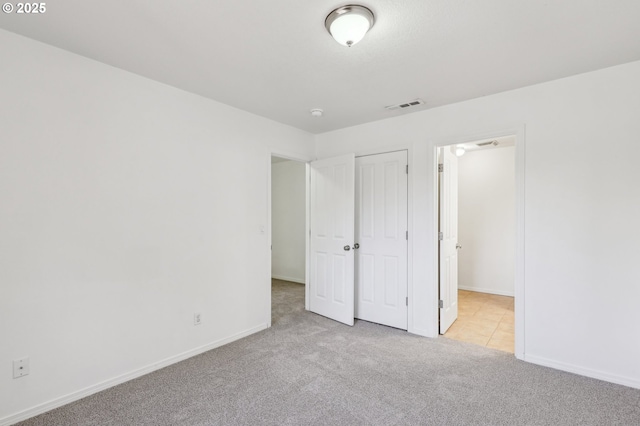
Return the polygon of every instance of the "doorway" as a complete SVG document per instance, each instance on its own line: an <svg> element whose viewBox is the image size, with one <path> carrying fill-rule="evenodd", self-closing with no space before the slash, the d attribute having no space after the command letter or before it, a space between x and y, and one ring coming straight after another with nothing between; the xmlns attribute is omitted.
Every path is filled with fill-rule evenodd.
<svg viewBox="0 0 640 426"><path fill-rule="evenodd" d="M438 148L438 185L439 293L440 333L447 337L514 353L515 331L515 280L516 215L515 136L506 136L497 138L446 146Z"/></svg>
<svg viewBox="0 0 640 426"><path fill-rule="evenodd" d="M304 297L306 278L306 228L307 206L306 163L277 156L271 155L271 178L270 182L271 208L271 247L271 323L286 321L287 317L294 313L304 310Z"/></svg>

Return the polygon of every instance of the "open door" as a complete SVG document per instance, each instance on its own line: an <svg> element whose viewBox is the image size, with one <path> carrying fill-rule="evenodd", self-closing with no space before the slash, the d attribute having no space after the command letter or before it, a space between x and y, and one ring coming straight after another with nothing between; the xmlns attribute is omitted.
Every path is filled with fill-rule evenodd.
<svg viewBox="0 0 640 426"><path fill-rule="evenodd" d="M458 312L458 258L457 254L458 238L458 158L452 151L451 146L441 148L441 158L439 162L439 265L440 323L439 334L444 334L457 318Z"/></svg>
<svg viewBox="0 0 640 426"><path fill-rule="evenodd" d="M309 310L348 325L354 325L354 234L355 158L354 154L315 161L310 164L311 175L310 192L310 241Z"/></svg>

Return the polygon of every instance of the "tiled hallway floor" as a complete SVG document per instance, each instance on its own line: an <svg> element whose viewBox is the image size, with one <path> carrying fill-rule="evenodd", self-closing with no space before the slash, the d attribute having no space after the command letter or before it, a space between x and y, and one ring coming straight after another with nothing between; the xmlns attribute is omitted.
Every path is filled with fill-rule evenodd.
<svg viewBox="0 0 640 426"><path fill-rule="evenodd" d="M514 298L470 291L458 290L458 318L445 334L445 337L476 344L512 353L514 352Z"/></svg>

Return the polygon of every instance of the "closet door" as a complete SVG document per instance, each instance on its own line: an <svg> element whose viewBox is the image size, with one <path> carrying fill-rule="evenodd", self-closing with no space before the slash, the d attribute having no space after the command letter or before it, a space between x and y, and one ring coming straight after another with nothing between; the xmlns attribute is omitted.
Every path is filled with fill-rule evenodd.
<svg viewBox="0 0 640 426"><path fill-rule="evenodd" d="M320 160L311 163L310 202L310 260L309 307L311 311L349 325L354 325L354 185L355 163L353 154Z"/></svg>
<svg viewBox="0 0 640 426"><path fill-rule="evenodd" d="M355 271L356 285L356 300L355 317L361 319L406 330L408 321L407 292L408 282L407 199L408 185L407 162L407 151L400 151L356 158L356 242L360 246L356 251Z"/></svg>

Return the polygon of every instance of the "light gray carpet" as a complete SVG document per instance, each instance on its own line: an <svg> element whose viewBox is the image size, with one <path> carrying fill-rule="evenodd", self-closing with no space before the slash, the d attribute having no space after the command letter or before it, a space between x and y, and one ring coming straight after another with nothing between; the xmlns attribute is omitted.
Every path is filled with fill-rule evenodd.
<svg viewBox="0 0 640 426"><path fill-rule="evenodd" d="M304 286L274 280L273 291L273 326L267 330L52 411L22 423L28 425L401 425L407 424L440 425L640 425L640 391L521 362L506 353L444 338L432 339L417 337L402 331L361 321L351 328L303 310Z"/></svg>

